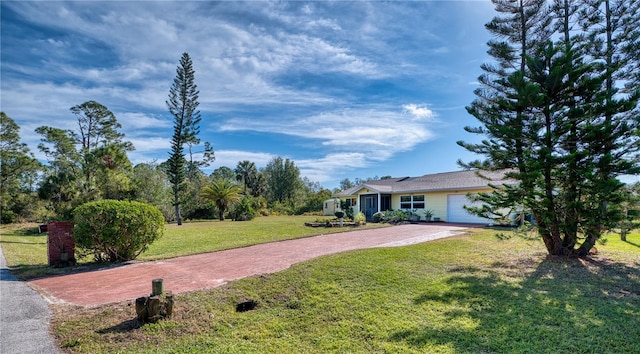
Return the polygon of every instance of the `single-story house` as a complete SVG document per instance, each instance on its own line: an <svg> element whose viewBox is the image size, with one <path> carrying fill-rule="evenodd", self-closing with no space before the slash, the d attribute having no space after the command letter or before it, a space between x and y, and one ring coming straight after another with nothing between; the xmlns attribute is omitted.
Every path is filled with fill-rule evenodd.
<svg viewBox="0 0 640 354"><path fill-rule="evenodd" d="M475 193L491 191L490 184L495 186L515 184L515 181L505 178L505 171L487 172L482 170L482 177L474 170L466 170L462 171L431 174L418 177L407 177L373 180L340 192L333 196L350 202L354 212L363 212L367 220L372 220L372 215L379 211L392 210L401 210L414 211L422 216L425 210L432 210L434 218L443 221L461 223L491 223L492 221L469 213L464 209L464 205L469 206L473 204L467 197L467 193Z"/></svg>

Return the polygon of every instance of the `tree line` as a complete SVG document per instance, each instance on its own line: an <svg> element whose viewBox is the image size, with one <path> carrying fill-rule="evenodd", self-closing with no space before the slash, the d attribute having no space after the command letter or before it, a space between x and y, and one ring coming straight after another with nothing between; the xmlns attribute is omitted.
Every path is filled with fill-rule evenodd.
<svg viewBox="0 0 640 354"><path fill-rule="evenodd" d="M169 161L159 163L154 161L133 165L126 154L135 147L126 141L113 114L101 104L91 101L72 108L72 113L79 107L90 107L77 116L79 127L77 131L64 130L53 127L40 127L36 129L42 136L38 149L48 158L45 164L39 162L26 144L20 142L20 127L5 112L0 112L0 165L0 205L3 224L24 221L41 222L52 219L69 219L74 209L87 202L104 199L140 201L158 207L168 222L176 222L174 183L170 180ZM201 161L189 160L184 169L184 179L178 186L182 218L187 219L206 219L234 216L232 208L244 203L244 210L251 209L253 214L298 214L321 211L324 200L331 197L332 192L300 175L300 171L292 160L274 156L264 168L257 168L255 163L247 160L240 161L234 169L224 166L217 168L208 175L203 171ZM215 203L225 194L226 205L223 210Z"/></svg>
<svg viewBox="0 0 640 354"><path fill-rule="evenodd" d="M192 63L188 53L184 53L176 70L176 76L170 89L167 108L175 120L169 156L163 163L150 162L133 165L126 154L134 150L133 144L127 141L115 116L107 107L95 101L89 101L69 108L77 123L77 130L67 130L50 126L41 126L35 130L42 138L37 147L47 158L46 165L37 160L27 145L20 142L20 127L4 112L0 113L0 211L2 223L25 221L41 222L52 219L70 219L75 208L88 202L106 199L139 201L156 206L162 213L166 221L181 224L183 219L203 219L217 217L222 221L227 215L239 220L247 220L260 213L292 214L321 211L324 200L331 197L331 192L301 176L298 167L289 159L275 157L262 169L257 169L254 161L240 161L235 169L220 167L207 176L202 170L216 159L210 142L202 143L199 138L201 117L198 108L198 93Z"/></svg>

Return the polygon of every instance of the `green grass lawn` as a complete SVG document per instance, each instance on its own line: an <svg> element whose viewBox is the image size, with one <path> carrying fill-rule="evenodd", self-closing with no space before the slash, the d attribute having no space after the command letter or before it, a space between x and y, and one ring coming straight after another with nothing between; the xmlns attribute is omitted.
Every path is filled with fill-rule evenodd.
<svg viewBox="0 0 640 354"><path fill-rule="evenodd" d="M270 242L304 237L335 232L355 230L351 227L337 228L315 228L304 226L304 222L310 222L328 217L308 216L271 216L261 217L245 222L223 221L205 221L187 222L180 226L173 224L166 225L165 233L162 238L153 243L148 250L139 256L137 260L150 260L170 258L186 255L210 252ZM8 265L14 274L21 279L28 279L45 275L58 274L89 267L85 264L90 259L80 260L80 265L74 269L55 269L47 266L46 233L37 233L37 224L24 224L20 225L0 225L0 240ZM382 227L387 225L369 223L356 228L358 229Z"/></svg>
<svg viewBox="0 0 640 354"><path fill-rule="evenodd" d="M62 346L75 353L109 353L114 352L157 353L322 353L330 352L383 353L640 353L640 233L631 234L626 244L612 234L606 244L598 246L598 254L586 260L548 257L541 242L514 238L500 241L489 231L474 230L470 234L407 247L363 250L328 256L298 264L282 272L239 280L219 288L178 295L172 320L139 326L135 320L135 308L127 302L89 309L56 305L52 329ZM258 302L256 310L240 313L235 312L235 303L250 298Z"/></svg>

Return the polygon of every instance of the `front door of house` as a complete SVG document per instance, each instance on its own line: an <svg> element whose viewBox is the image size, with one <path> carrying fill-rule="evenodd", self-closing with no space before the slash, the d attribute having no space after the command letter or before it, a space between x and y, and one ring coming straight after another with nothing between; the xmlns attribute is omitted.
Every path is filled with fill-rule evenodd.
<svg viewBox="0 0 640 354"><path fill-rule="evenodd" d="M377 201L377 197L375 196L364 196L364 213L367 221L372 221L373 219L373 214L375 214L378 210Z"/></svg>

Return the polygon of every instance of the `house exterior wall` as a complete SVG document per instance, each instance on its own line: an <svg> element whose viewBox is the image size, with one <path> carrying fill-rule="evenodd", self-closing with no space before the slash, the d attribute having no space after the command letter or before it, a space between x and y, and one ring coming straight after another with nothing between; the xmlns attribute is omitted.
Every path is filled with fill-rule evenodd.
<svg viewBox="0 0 640 354"><path fill-rule="evenodd" d="M421 219L424 220L423 211L427 209L433 210L433 218L440 218L441 221L448 221L447 209L447 196L451 194L465 194L470 193L491 192L492 188L484 188L486 189L464 190L452 190L448 191L426 192L404 193L392 194L392 209L396 210L399 209L401 204L400 199L401 196L414 195L425 195L425 208L423 209L416 209L417 213L421 215Z"/></svg>
<svg viewBox="0 0 640 354"><path fill-rule="evenodd" d="M426 199L427 201L425 205L427 209L433 210L433 218L438 218L442 221L446 221L447 207L447 192L434 192L432 193L428 193Z"/></svg>
<svg viewBox="0 0 640 354"><path fill-rule="evenodd" d="M418 195L425 195L425 208L416 209L416 212L421 216L421 220L424 220L424 210L428 209L433 211L433 218L438 218L442 221L448 221L448 204L447 206L448 195L487 192L491 192L492 188L483 188L479 189L474 189L452 190L441 191L409 192L391 194L391 209L396 210L401 209L401 196ZM357 205L353 207L356 213L362 209L361 200L362 196L367 195L378 196L377 192L365 188L361 190L354 197L341 197L342 200L349 198L356 198Z"/></svg>
<svg viewBox="0 0 640 354"><path fill-rule="evenodd" d="M401 193L392 195L392 209L396 210L400 209L401 203L401 196L414 195L425 195L425 208L416 209L417 215L418 213L423 221L424 219L424 210L427 209L434 211L433 216L435 218L440 218L441 221L445 221L446 216L447 204L446 206L447 197L446 197L448 193L444 192L418 192L414 193Z"/></svg>

